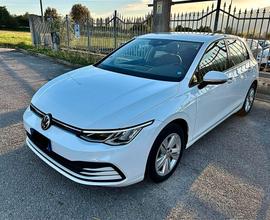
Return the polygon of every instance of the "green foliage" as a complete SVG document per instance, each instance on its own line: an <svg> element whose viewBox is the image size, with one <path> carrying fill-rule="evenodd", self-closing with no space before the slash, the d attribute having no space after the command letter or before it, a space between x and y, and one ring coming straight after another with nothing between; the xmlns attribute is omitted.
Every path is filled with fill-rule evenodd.
<svg viewBox="0 0 270 220"><path fill-rule="evenodd" d="M26 50L31 53L35 54L38 53L46 55L55 58L67 61L74 64L87 65L89 65L95 63L102 57L91 54L85 53L80 52L82 51L66 51L62 50L58 51L53 51L53 50L49 48L37 47L33 47L32 44L31 37L30 33L23 32L1 31L0 32L0 47L18 48Z"/></svg>
<svg viewBox="0 0 270 220"><path fill-rule="evenodd" d="M7 24L10 22L11 16L9 12L8 11L5 6L0 6L0 22L1 26L5 25L9 25Z"/></svg>
<svg viewBox="0 0 270 220"><path fill-rule="evenodd" d="M31 53L36 54L36 53L43 54L50 57L67 61L73 64L86 65L90 65L97 62L97 61L101 58L92 54L84 53L82 53L78 51L70 51L64 50L54 51L50 49L46 48L38 47L40 48L30 47L32 48L27 48L26 50Z"/></svg>
<svg viewBox="0 0 270 220"><path fill-rule="evenodd" d="M52 19L54 20L58 20L60 16L58 14L57 10L55 8L47 7L45 11L44 16L46 20Z"/></svg>
<svg viewBox="0 0 270 220"><path fill-rule="evenodd" d="M148 26L145 24L134 24L130 30L134 32L141 32L141 33L148 30Z"/></svg>
<svg viewBox="0 0 270 220"><path fill-rule="evenodd" d="M70 14L72 18L75 22L81 23L85 23L90 17L90 12L88 8L87 7L80 4L74 4L72 8Z"/></svg>
<svg viewBox="0 0 270 220"><path fill-rule="evenodd" d="M225 28L225 33L228 34L232 34L233 32L233 31L232 27L229 26Z"/></svg>
<svg viewBox="0 0 270 220"><path fill-rule="evenodd" d="M211 33L212 31L212 29L210 27L206 26L201 26L201 27L197 29L193 29L189 27L184 27L180 25L178 25L175 29L176 32L207 32Z"/></svg>
<svg viewBox="0 0 270 220"><path fill-rule="evenodd" d="M206 32L211 33L212 31L212 29L208 26L201 26L200 28L195 31L200 32Z"/></svg>
<svg viewBox="0 0 270 220"><path fill-rule="evenodd" d="M5 6L0 6L0 29L8 29L17 30L22 29L30 31L29 30L29 23L28 18L29 14L27 13L26 13L23 15L15 16L17 15L11 15Z"/></svg>
<svg viewBox="0 0 270 220"><path fill-rule="evenodd" d="M178 25L175 29L176 32L188 32L192 31L192 28L186 27L180 26L182 25Z"/></svg>
<svg viewBox="0 0 270 220"><path fill-rule="evenodd" d="M61 16L60 16L55 8L47 7L45 11L44 16L46 21L49 21L52 33L53 32L58 32L60 31L61 21Z"/></svg>

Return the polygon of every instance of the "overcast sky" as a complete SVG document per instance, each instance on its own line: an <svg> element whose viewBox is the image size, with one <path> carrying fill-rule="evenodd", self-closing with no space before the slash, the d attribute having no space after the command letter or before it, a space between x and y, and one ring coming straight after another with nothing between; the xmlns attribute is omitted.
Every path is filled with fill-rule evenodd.
<svg viewBox="0 0 270 220"><path fill-rule="evenodd" d="M80 3L88 7L93 17L102 17L110 15L116 9L125 16L142 16L149 12L151 9L147 7L147 3L152 3L152 0L43 0L43 5L44 9L49 6L57 9L60 14L64 15L69 13L71 8L73 4ZM40 9L39 0L0 0L0 6L7 6L8 10L13 14L23 14L27 12L35 14L40 14ZM245 9L256 8L254 9L270 6L270 0L232 0L235 7ZM178 5L172 7L173 12L178 12L195 11L202 10L213 3L194 3L192 4ZM222 0L224 1L231 2L231 0Z"/></svg>

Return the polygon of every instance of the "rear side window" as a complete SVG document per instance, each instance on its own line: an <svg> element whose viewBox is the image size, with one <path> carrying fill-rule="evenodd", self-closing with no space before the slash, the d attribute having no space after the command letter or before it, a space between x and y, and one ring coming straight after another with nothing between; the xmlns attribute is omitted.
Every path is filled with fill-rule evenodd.
<svg viewBox="0 0 270 220"><path fill-rule="evenodd" d="M249 59L249 55L247 50L244 44L240 40L234 39L231 39L227 40L227 41L229 53L229 66L231 67L241 63L248 59Z"/></svg>

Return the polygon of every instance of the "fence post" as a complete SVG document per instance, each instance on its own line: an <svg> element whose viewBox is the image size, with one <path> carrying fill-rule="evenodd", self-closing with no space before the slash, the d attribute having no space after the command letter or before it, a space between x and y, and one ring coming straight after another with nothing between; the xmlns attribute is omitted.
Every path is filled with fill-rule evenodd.
<svg viewBox="0 0 270 220"><path fill-rule="evenodd" d="M170 28L170 20L171 12L172 0L154 0L153 5L154 12L153 13L153 32L169 32Z"/></svg>
<svg viewBox="0 0 270 220"><path fill-rule="evenodd" d="M29 15L29 25L32 39L32 43L36 48L37 44L36 33L35 27L34 20L32 15Z"/></svg>
<svg viewBox="0 0 270 220"><path fill-rule="evenodd" d="M115 9L114 13L113 22L113 29L114 43L114 50L117 46L117 12Z"/></svg>
<svg viewBox="0 0 270 220"><path fill-rule="evenodd" d="M217 32L219 19L220 13L221 4L221 0L217 0L217 4L216 13L214 27L214 32Z"/></svg>
<svg viewBox="0 0 270 220"><path fill-rule="evenodd" d="M90 50L90 44L91 46L90 39L90 26L89 17L87 17L87 42L89 52Z"/></svg>
<svg viewBox="0 0 270 220"><path fill-rule="evenodd" d="M69 49L70 45L70 36L69 31L70 33L69 27L70 29L69 24L69 22L68 15L66 15L66 21L67 35L67 46Z"/></svg>

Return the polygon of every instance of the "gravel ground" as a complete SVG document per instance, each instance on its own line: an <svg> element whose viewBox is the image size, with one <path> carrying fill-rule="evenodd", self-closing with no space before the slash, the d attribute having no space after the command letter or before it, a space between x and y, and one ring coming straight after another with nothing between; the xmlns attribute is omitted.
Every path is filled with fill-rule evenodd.
<svg viewBox="0 0 270 220"><path fill-rule="evenodd" d="M0 49L0 208L0 219L159 219L270 219L270 104L262 101L256 101L254 108L250 115L244 118L233 116L204 137L186 151L180 164L174 175L167 182L156 184L146 181L124 188L108 188L83 186L75 183L62 176L45 164L26 147L24 142L25 136L22 124L22 115L34 92L47 81L62 73L67 72L71 68L42 59L30 56L8 49Z"/></svg>

